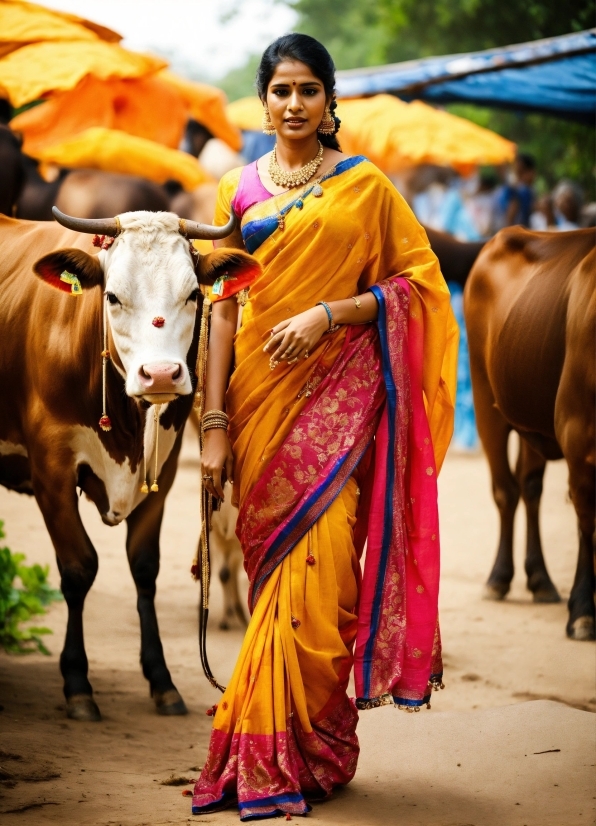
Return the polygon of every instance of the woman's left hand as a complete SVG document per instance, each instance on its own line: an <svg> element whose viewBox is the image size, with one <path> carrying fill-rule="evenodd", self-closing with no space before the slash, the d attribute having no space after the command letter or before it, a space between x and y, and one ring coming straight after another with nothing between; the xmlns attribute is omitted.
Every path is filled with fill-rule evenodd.
<svg viewBox="0 0 596 826"><path fill-rule="evenodd" d="M329 319L323 306L316 306L308 310L280 323L273 328L269 342L264 346L264 352L269 354L271 365L276 366L282 360L292 363L303 357L307 357L322 336L329 329Z"/></svg>

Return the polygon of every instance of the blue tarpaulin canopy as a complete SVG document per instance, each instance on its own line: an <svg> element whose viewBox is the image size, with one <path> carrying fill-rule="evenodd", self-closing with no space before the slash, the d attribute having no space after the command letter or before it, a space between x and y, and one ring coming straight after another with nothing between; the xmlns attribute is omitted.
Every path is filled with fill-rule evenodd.
<svg viewBox="0 0 596 826"><path fill-rule="evenodd" d="M341 71L337 73L337 97L364 97L384 92L393 94L405 100L420 99L435 103L444 103L457 101L530 112L540 112L592 124L596 113L596 28L559 37L478 52L422 59L379 67Z"/></svg>

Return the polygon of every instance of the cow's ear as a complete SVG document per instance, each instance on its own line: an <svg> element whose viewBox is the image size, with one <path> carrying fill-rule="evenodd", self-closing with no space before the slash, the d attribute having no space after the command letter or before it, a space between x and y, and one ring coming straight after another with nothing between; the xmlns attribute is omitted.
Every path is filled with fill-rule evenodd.
<svg viewBox="0 0 596 826"><path fill-rule="evenodd" d="M197 276L200 284L211 286L219 278L235 279L242 279L248 287L262 271L260 263L253 257L247 253L233 248L219 248L205 255L201 255L196 267Z"/></svg>
<svg viewBox="0 0 596 826"><path fill-rule="evenodd" d="M103 271L97 256L90 255L82 250L74 249L64 249L50 253L39 260L34 264L33 271L44 281L54 287L72 295L81 295L84 289L103 284Z"/></svg>

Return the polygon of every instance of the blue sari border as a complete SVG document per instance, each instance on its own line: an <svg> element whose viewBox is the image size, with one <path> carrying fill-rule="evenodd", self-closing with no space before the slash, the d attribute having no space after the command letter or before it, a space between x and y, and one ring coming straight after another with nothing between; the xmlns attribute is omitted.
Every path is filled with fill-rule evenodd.
<svg viewBox="0 0 596 826"><path fill-rule="evenodd" d="M241 229L242 235L246 249L252 255L275 231L278 227L278 214L284 217L294 208L302 209L304 199L311 194L316 184L329 180L369 159L362 155L356 155L341 161L320 179L314 182L299 194L293 200L274 215L248 222ZM276 196L272 195L269 200L273 200Z"/></svg>
<svg viewBox="0 0 596 826"><path fill-rule="evenodd" d="M391 540L393 488L395 476L394 448L395 444L395 416L397 404L397 393L391 370L389 355L385 298L383 292L376 284L370 288L378 303L378 312L377 325L381 349L383 374L385 383L388 409L388 448L386 460L386 478L387 482L385 492L383 531L381 554L370 626L370 632L365 648L363 659L363 675L366 694L370 693L371 674L374 646L380 618L385 573Z"/></svg>
<svg viewBox="0 0 596 826"><path fill-rule="evenodd" d="M249 801L239 803L239 809L252 808L260 806L268 806L282 803L299 803L304 802L304 798L302 794L298 792L293 793L287 793L271 796L264 798L259 798Z"/></svg>

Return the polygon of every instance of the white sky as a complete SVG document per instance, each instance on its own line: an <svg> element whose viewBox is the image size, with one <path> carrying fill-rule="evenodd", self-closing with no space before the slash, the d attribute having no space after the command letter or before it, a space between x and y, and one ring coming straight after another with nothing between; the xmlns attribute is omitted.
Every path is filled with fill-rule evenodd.
<svg viewBox="0 0 596 826"><path fill-rule="evenodd" d="M248 55L260 51L278 36L291 31L296 19L296 12L272 0L36 0L42 5L76 14L107 26L124 36L123 45L133 50L157 52L170 61L179 72L199 78L216 80L232 69L243 65Z"/></svg>

